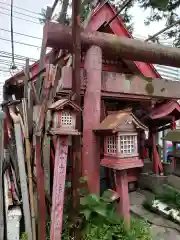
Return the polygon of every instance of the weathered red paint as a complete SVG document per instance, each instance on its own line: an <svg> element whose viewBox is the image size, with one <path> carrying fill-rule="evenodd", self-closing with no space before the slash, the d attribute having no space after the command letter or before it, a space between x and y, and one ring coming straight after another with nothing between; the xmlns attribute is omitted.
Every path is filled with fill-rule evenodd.
<svg viewBox="0 0 180 240"><path fill-rule="evenodd" d="M88 51L86 55L85 64L86 71L87 77L87 85L85 94L84 99L84 104L83 127L83 160L82 167L83 175L88 177L88 183L89 191L95 193L100 193L100 142L98 137L96 137L93 131L100 124L101 108L101 83L102 61L102 52L100 48L96 46L92 46Z"/></svg>
<svg viewBox="0 0 180 240"><path fill-rule="evenodd" d="M87 30L93 31L97 31L102 25L105 22L107 22L114 17L117 12L111 4L107 1L105 2L107 3L103 3L98 6L95 8L91 18L87 27ZM131 34L128 31L123 22L123 19L119 16L117 16L111 23L109 27L111 29L111 33L114 33L115 35L122 36L129 38L132 38ZM139 62L132 62L138 69L143 75L147 77L160 78L160 76L153 66L153 65L147 63Z"/></svg>
<svg viewBox="0 0 180 240"><path fill-rule="evenodd" d="M110 155L106 157L101 160L101 165L105 166L106 167L118 170L129 169L141 167L143 167L143 165L144 165L142 160L137 157L126 158L122 159L116 157L114 158L110 156L112 155Z"/></svg>
<svg viewBox="0 0 180 240"><path fill-rule="evenodd" d="M173 163L173 168L175 171L176 167L176 145L177 145L174 141L173 143L173 160L172 165ZM173 129L171 130L176 129L176 123L175 118L173 115L171 126L172 124L171 129Z"/></svg>
<svg viewBox="0 0 180 240"><path fill-rule="evenodd" d="M43 240L46 239L46 205L45 200L44 181L44 173L41 164L41 140L39 136L36 136L36 148L35 146L36 162L37 180L37 187L38 205L38 219L39 217L38 224L38 238L39 240Z"/></svg>
<svg viewBox="0 0 180 240"><path fill-rule="evenodd" d="M128 189L128 183L127 174L127 170L123 170L121 171L116 171L116 176L117 188L116 190L120 196L120 201L117 208L118 213L122 215L123 216L125 221L128 227L130 224L130 205Z"/></svg>
<svg viewBox="0 0 180 240"><path fill-rule="evenodd" d="M102 96L114 98L121 98L138 100L151 100L152 98L175 99L179 99L179 91L178 91L180 84L179 82L173 82L169 80L157 78L147 78L143 76L118 73L112 72L108 72L102 71L102 77L101 92ZM68 67L63 67L62 74L62 90L68 90L72 89L72 69ZM86 87L86 72L81 68L81 88L83 91ZM151 82L153 89L152 93L147 92L147 87L149 86L149 82ZM163 85L163 91L161 90Z"/></svg>
<svg viewBox="0 0 180 240"><path fill-rule="evenodd" d="M68 136L58 136L56 149L55 160L54 176L53 185L52 207L51 214L51 231L50 236L51 234L51 240L54 240L61 239L62 229L63 214L64 198L65 181L66 177L67 158L68 150Z"/></svg>
<svg viewBox="0 0 180 240"><path fill-rule="evenodd" d="M159 174L159 170L162 174L163 172L163 167L160 159L159 154L157 150L156 143L156 134L154 131L152 134L152 145L153 161L153 170L155 174Z"/></svg>

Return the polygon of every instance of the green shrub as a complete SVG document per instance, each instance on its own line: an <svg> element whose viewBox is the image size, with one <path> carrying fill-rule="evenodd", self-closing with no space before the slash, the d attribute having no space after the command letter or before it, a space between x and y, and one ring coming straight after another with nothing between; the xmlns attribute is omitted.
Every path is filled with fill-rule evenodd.
<svg viewBox="0 0 180 240"><path fill-rule="evenodd" d="M167 186L165 186L164 189L163 193L161 194L156 195L156 199L161 201L165 203L171 207L178 210L180 209L180 192L177 190L171 187Z"/></svg>
<svg viewBox="0 0 180 240"><path fill-rule="evenodd" d="M23 232L20 239L23 240L28 240L28 235L25 231L24 234Z"/></svg>
<svg viewBox="0 0 180 240"><path fill-rule="evenodd" d="M127 229L122 219L116 212L115 206L108 197L108 192L105 192L101 197L95 194L87 194L81 197L80 206L81 206L80 213L80 218L82 219L81 223L80 228L82 234L81 239L84 240L139 240L152 240L149 231L149 226L144 222L138 219L131 219L131 228ZM72 226L68 221L68 218L67 218L63 228L63 233L62 240L70 240L70 230Z"/></svg>
<svg viewBox="0 0 180 240"><path fill-rule="evenodd" d="M128 231L122 221L120 224L111 225L109 224L103 224L100 229L97 225L91 224L90 224L87 231L84 236L83 240L139 240L150 240L152 239L149 232L149 227L146 223L134 218L134 219L131 220L131 229L129 230Z"/></svg>

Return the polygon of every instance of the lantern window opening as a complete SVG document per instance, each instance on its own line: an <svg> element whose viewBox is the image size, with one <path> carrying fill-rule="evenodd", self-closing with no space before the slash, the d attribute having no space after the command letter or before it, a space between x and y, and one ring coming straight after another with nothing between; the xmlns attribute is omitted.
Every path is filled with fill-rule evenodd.
<svg viewBox="0 0 180 240"><path fill-rule="evenodd" d="M67 111L62 111L61 122L62 126L68 127L68 126L72 127L73 125L73 117L71 112Z"/></svg>
<svg viewBox="0 0 180 240"><path fill-rule="evenodd" d="M121 154L126 155L132 155L137 154L137 135L120 135L120 150Z"/></svg>
<svg viewBox="0 0 180 240"><path fill-rule="evenodd" d="M107 153L115 154L116 152L116 136L108 136L107 139Z"/></svg>

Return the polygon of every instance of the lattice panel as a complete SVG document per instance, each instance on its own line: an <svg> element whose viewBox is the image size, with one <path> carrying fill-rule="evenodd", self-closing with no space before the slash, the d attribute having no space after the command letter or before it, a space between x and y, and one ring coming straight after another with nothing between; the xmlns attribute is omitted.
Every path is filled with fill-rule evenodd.
<svg viewBox="0 0 180 240"><path fill-rule="evenodd" d="M67 111L62 111L61 122L62 126L67 127L72 127L73 125L73 117L71 113Z"/></svg>
<svg viewBox="0 0 180 240"><path fill-rule="evenodd" d="M129 135L131 136L120 136L120 141L121 153L126 155L130 155L135 154L137 150L136 145L136 140L137 136L133 135Z"/></svg>
<svg viewBox="0 0 180 240"><path fill-rule="evenodd" d="M107 139L107 153L116 153L116 137L114 136L108 136Z"/></svg>

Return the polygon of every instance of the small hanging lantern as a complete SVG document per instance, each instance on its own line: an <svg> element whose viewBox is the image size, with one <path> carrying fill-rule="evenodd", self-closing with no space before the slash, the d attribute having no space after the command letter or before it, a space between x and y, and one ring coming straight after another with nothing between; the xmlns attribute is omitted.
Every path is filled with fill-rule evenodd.
<svg viewBox="0 0 180 240"><path fill-rule="evenodd" d="M68 99L60 99L51 105L48 109L52 111L52 128L50 129L50 133L53 135L77 135L81 134L76 130L76 113L79 111L81 111L81 108L72 101Z"/></svg>

